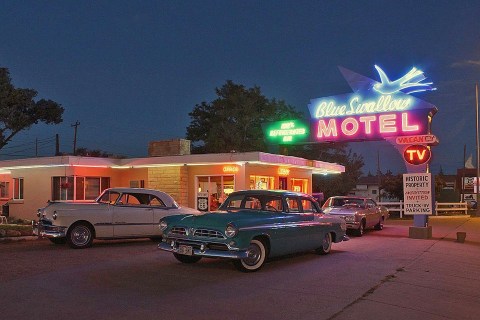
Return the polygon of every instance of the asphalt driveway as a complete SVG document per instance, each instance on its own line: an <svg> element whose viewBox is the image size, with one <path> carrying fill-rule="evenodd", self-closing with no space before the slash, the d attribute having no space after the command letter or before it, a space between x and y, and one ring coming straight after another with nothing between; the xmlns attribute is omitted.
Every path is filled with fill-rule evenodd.
<svg viewBox="0 0 480 320"><path fill-rule="evenodd" d="M46 240L39 240L5 243L0 244L0 314L2 319L36 319L44 317L80 319L302 319L477 319L480 307L480 218L432 218L433 238L428 240L408 239L408 227L412 225L411 221L390 220L382 231L369 231L361 238L352 237L351 241L333 245L332 253L324 257L309 253L279 258L268 262L258 273L246 274L237 271L229 261L204 259L193 265L180 264L171 254L156 249L156 244L149 240L121 241L95 241L93 247L85 250L74 250L65 245L54 245ZM466 243L456 242L456 231L467 231Z"/></svg>

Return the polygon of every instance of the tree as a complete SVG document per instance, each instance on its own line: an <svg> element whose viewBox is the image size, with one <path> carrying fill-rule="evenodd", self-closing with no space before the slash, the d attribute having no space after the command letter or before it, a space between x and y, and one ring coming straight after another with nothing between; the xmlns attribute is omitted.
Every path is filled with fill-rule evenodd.
<svg viewBox="0 0 480 320"><path fill-rule="evenodd" d="M215 89L217 97L212 103L203 102L196 105L192 112L190 112L191 122L187 129L187 138L193 142L192 151L196 153L214 153L229 152L233 150L240 152L257 151L265 151L267 147L263 138L262 123L303 117L303 113L297 111L282 100L268 99L262 94L259 87L248 88L228 80L222 87Z"/></svg>
<svg viewBox="0 0 480 320"><path fill-rule="evenodd" d="M248 89L231 81L227 81L221 88L216 88L217 99L210 103L204 102L196 105L193 111L189 114L192 120L187 129L187 138L196 144L191 149L197 153L208 153L229 152L233 150L241 152L256 151L267 151L268 147L265 143L261 125L267 122L294 119L302 119L304 115L285 103L283 100L269 99L262 95L260 88L256 86ZM354 188L361 174L361 169L364 164L362 157L346 149L347 143L327 143L323 144L311 144L282 146L282 153L305 158L338 163L346 167L346 172L339 175L322 177L314 175L313 190L324 192L325 196L334 195L344 195Z"/></svg>
<svg viewBox="0 0 480 320"><path fill-rule="evenodd" d="M29 128L33 125L42 122L46 124L57 124L63 121L62 116L64 109L61 105L51 100L41 99L35 102L34 99L37 95L37 91L30 89L15 88L12 84L9 72L7 68L0 68L0 149L7 145L18 132Z"/></svg>
<svg viewBox="0 0 480 320"><path fill-rule="evenodd" d="M396 198L402 201L404 197L403 186L403 175L401 174L393 175L391 171L387 171L387 174L382 174L381 179L380 189L390 198Z"/></svg>
<svg viewBox="0 0 480 320"><path fill-rule="evenodd" d="M359 178L362 174L361 170L364 164L363 157L355 153L350 150L346 151L346 144L339 144L334 148L330 145L318 145L317 149L324 149L323 156L317 158L323 161L334 162L345 166L345 172L338 175L326 175L328 176L317 175L313 176L313 190L316 192L323 192L325 197L326 198L338 195L347 195L356 185ZM327 152L328 148L330 148L330 152Z"/></svg>

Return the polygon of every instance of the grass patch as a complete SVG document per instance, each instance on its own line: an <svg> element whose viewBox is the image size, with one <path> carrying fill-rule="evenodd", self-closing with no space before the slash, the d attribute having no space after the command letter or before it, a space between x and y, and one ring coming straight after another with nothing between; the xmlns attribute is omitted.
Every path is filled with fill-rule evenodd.
<svg viewBox="0 0 480 320"><path fill-rule="evenodd" d="M17 224L0 224L0 237L5 236L7 237L12 236L31 236L32 234L32 227L31 225Z"/></svg>

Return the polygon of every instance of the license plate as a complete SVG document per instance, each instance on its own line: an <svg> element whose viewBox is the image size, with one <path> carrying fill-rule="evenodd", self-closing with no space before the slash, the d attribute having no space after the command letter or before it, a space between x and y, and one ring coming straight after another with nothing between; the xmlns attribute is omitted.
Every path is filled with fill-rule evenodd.
<svg viewBox="0 0 480 320"><path fill-rule="evenodd" d="M178 249L178 253L184 255L189 255L189 256L193 255L193 250L192 246L180 245L179 245Z"/></svg>

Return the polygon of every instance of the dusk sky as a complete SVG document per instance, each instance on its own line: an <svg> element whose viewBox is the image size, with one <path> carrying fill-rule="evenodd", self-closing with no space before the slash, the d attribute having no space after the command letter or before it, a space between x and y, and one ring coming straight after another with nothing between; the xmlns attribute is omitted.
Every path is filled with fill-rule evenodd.
<svg viewBox="0 0 480 320"><path fill-rule="evenodd" d="M480 1L384 1L125 1L36 1L3 1L0 5L0 66L8 68L14 85L21 88L32 88L38 91L38 98L52 99L65 107L64 122L57 126L37 125L15 137L14 141L0 151L1 159L23 158L35 156L35 138L39 141L39 155L53 155L55 149L54 136L60 134L61 152L72 152L74 131L71 125L79 121L77 146L133 157L147 157L148 141L178 138L184 138L191 119L187 114L199 103L215 99L215 87L221 87L228 80L250 87L258 85L265 96L281 100L308 114L307 106L311 99L351 92L350 88L338 70L339 65L378 81L375 64L379 65L393 78L402 76L414 66L422 70L438 90L416 96L437 106L439 111L433 119L433 133L439 137L440 144L433 148L432 172L437 174L442 166L444 173L453 174L463 165L463 149L466 144L467 156L473 154L475 164L475 83L480 80ZM350 147L365 157L364 173L375 172L378 151L382 171L404 172L403 159L387 142L351 142Z"/></svg>

